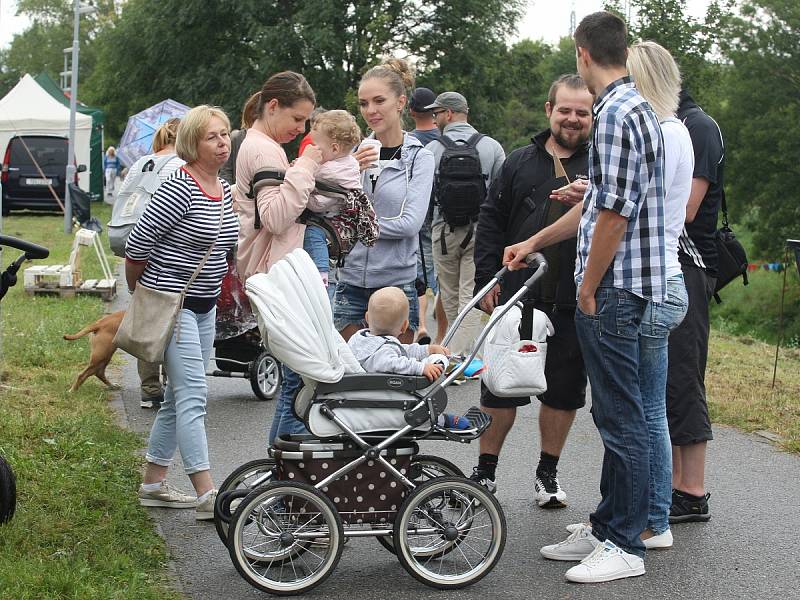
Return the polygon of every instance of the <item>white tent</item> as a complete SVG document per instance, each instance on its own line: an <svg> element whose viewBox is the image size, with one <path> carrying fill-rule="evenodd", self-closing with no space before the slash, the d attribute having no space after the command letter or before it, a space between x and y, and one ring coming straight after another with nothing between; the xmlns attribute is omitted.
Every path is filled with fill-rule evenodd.
<svg viewBox="0 0 800 600"><path fill-rule="evenodd" d="M0 152L4 152L10 139L16 135L55 135L68 137L70 110L55 99L27 73L10 92L0 100ZM79 175L79 184L82 189L89 191L90 143L92 124L92 118L88 115L76 113L75 138L75 158L78 164L86 164L87 171Z"/></svg>

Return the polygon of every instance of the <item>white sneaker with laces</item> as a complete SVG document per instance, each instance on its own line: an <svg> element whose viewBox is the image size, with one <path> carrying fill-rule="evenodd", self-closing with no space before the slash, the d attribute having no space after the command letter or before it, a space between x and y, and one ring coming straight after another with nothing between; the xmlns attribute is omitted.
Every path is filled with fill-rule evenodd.
<svg viewBox="0 0 800 600"><path fill-rule="evenodd" d="M203 501L198 503L196 507L196 520L214 520L214 507L218 491L214 488Z"/></svg>
<svg viewBox="0 0 800 600"><path fill-rule="evenodd" d="M670 529L668 529L662 533L643 540L644 544L647 550L656 549L666 549L673 546L673 536Z"/></svg>
<svg viewBox="0 0 800 600"><path fill-rule="evenodd" d="M591 525L588 523L574 523L572 524L568 524L565 528L568 533L572 533L578 529L582 527L587 527L591 528Z"/></svg>
<svg viewBox="0 0 800 600"><path fill-rule="evenodd" d="M607 540L601 544L598 544L590 555L583 559L580 564L571 568L566 572L565 576L568 581L579 583L597 583L611 581L624 578L643 575L645 571L643 559L639 557L624 551L611 542Z"/></svg>
<svg viewBox="0 0 800 600"><path fill-rule="evenodd" d="M543 557L553 560L570 561L579 561L587 557L601 542L591 534L591 527L583 525L577 529L565 540L559 543L542 547L540 551Z"/></svg>
<svg viewBox="0 0 800 600"><path fill-rule="evenodd" d="M189 495L175 488L164 480L161 481L159 489L155 491L146 491L143 486L140 486L138 494L140 505L154 507L179 508L189 508L197 506L197 497Z"/></svg>

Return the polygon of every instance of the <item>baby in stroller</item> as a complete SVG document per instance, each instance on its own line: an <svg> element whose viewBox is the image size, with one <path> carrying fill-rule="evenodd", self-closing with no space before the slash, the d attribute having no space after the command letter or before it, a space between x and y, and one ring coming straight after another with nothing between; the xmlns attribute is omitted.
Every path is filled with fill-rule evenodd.
<svg viewBox="0 0 800 600"><path fill-rule="evenodd" d="M406 375L424 375L431 383L439 377L447 366L449 352L447 348L439 345L402 344L397 338L408 328L409 304L406 295L400 288L386 287L377 291L370 297L366 317L369 328L358 331L349 339L348 344L355 357L367 373L390 373ZM466 418L450 414L440 414L437 419L437 425L451 429L462 430L471 426Z"/></svg>
<svg viewBox="0 0 800 600"><path fill-rule="evenodd" d="M318 187L309 196L307 209L301 218L307 225L304 237L303 249L310 255L321 275L326 288L328 283L331 254L329 245L343 227L364 228L363 221L369 230L375 227L368 222L369 205L359 206L362 191L359 166L351 151L361 140L361 132L353 116L344 110L329 110L316 117L310 134L313 142L322 152L323 161L315 177L329 186L341 188L345 195L327 193ZM361 192L357 196L351 192Z"/></svg>

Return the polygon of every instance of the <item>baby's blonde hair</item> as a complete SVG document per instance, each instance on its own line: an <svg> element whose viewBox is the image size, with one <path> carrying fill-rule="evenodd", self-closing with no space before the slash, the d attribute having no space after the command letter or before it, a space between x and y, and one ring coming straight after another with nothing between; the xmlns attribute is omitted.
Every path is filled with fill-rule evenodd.
<svg viewBox="0 0 800 600"><path fill-rule="evenodd" d="M409 301L405 294L399 287L384 287L373 293L368 302L368 318L371 334L376 335L400 335L403 324L409 317Z"/></svg>
<svg viewBox="0 0 800 600"><path fill-rule="evenodd" d="M344 110L328 110L318 115L314 121L312 129L317 130L329 137L332 141L340 144L345 148L349 149L354 147L360 143L362 136L355 119L351 114Z"/></svg>

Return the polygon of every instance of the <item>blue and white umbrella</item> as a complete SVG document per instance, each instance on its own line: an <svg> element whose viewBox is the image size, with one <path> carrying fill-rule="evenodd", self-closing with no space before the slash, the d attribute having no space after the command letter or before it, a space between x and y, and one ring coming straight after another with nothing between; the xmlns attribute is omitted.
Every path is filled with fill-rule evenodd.
<svg viewBox="0 0 800 600"><path fill-rule="evenodd" d="M116 152L124 166L129 166L144 155L152 153L152 143L154 135L162 123L174 117L183 117L191 108L171 99L167 99L130 117Z"/></svg>

